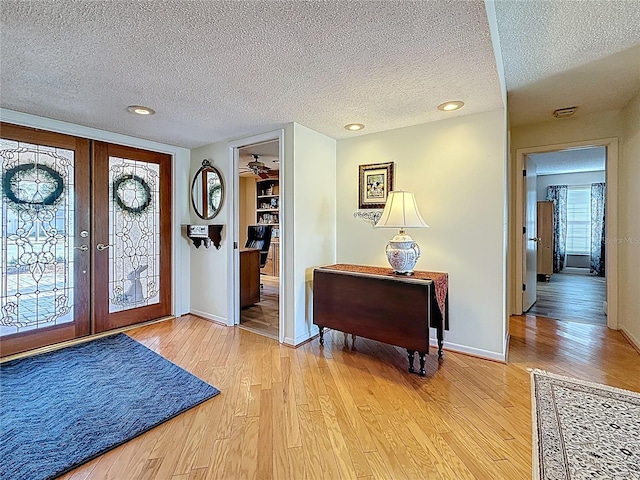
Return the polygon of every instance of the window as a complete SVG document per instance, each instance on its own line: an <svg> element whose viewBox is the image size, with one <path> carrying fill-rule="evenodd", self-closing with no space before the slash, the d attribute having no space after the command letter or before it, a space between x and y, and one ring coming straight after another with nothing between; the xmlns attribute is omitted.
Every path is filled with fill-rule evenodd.
<svg viewBox="0 0 640 480"><path fill-rule="evenodd" d="M590 186L569 186L567 193L567 226L566 249L566 254L589 254L591 249L591 229Z"/></svg>

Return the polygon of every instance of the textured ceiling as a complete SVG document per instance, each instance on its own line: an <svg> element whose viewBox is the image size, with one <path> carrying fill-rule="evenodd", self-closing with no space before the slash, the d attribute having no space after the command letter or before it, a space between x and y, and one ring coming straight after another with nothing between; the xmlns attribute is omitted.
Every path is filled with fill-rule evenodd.
<svg viewBox="0 0 640 480"><path fill-rule="evenodd" d="M336 139L357 135L342 128L348 122L366 123L364 134L501 108L502 102L484 2L455 0L421 1L189 1L167 0L160 2L81 1L25 1L3 0L0 55L2 61L0 105L10 109L189 148L268 130L293 121ZM156 108L157 114L151 117L135 117L124 110L133 103ZM467 102L463 110L446 114L435 109L439 103L459 99Z"/></svg>
<svg viewBox="0 0 640 480"><path fill-rule="evenodd" d="M175 0L149 1L0 1L0 107L188 148L268 131L293 121L337 139L497 109L503 107L485 6L482 0L284 1L197 1ZM516 125L549 119L556 108L578 105L578 116L589 112L621 108L640 87L640 0L572 1L496 0L495 9L507 88L510 122ZM126 113L127 105L143 104L158 110L153 117L139 117ZM467 102L462 110L448 114L435 110L438 103L456 99ZM366 123L365 130L353 134L341 128L349 122Z"/></svg>
<svg viewBox="0 0 640 480"><path fill-rule="evenodd" d="M577 116L600 111L623 108L640 88L640 0L598 0L580 1L558 0L530 0L526 1L496 0L496 13L508 98L509 119L512 126L553 119L552 112L559 108L578 106Z"/></svg>
<svg viewBox="0 0 640 480"><path fill-rule="evenodd" d="M605 170L605 162L606 152L604 147L590 147L586 148L580 148L561 151L528 155L536 164L536 173L539 175L547 175L597 171L601 171Z"/></svg>

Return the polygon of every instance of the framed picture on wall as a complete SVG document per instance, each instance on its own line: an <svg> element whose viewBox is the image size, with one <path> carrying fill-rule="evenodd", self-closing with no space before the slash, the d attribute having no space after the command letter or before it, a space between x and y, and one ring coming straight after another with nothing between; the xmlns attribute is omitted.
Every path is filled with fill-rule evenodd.
<svg viewBox="0 0 640 480"><path fill-rule="evenodd" d="M393 162L386 163L359 165L359 209L380 209L384 208L389 192L393 190L394 166Z"/></svg>

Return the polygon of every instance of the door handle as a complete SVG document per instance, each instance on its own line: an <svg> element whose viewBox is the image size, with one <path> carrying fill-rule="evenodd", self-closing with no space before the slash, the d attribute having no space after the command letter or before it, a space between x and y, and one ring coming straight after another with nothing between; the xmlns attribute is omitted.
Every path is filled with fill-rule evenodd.
<svg viewBox="0 0 640 480"><path fill-rule="evenodd" d="M540 242L542 239L538 237L533 237L528 239L531 241L538 242Z"/></svg>
<svg viewBox="0 0 640 480"><path fill-rule="evenodd" d="M90 248L85 244L81 245L73 248L83 251L86 251Z"/></svg>
<svg viewBox="0 0 640 480"><path fill-rule="evenodd" d="M107 249L111 247L113 245L109 244L105 245L105 244L100 243L96 245L97 250L102 251Z"/></svg>

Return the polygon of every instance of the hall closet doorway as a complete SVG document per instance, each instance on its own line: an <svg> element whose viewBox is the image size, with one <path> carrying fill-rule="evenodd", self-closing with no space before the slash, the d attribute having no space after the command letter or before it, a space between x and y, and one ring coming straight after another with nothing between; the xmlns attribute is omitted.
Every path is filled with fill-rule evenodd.
<svg viewBox="0 0 640 480"><path fill-rule="evenodd" d="M283 185L281 173L281 137L268 136L248 139L245 143L233 148L235 189L234 202L234 223L237 227L234 245L234 285L233 314L235 326L282 342L284 332L281 313L282 269L282 245L283 217L282 213Z"/></svg>
<svg viewBox="0 0 640 480"><path fill-rule="evenodd" d="M2 122L0 131L2 174L0 261L0 344L2 357L124 327L167 316L171 313L171 156L164 154L9 124Z"/></svg>

